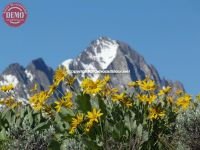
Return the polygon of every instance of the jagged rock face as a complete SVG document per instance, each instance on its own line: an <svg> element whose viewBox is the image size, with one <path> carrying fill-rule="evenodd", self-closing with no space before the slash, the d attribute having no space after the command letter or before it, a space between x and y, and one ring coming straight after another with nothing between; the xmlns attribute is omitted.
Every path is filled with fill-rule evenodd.
<svg viewBox="0 0 200 150"><path fill-rule="evenodd" d="M169 85L173 87L174 90L179 89L184 89L182 84L178 81L174 82L163 79L161 79L157 71L153 65L147 64L143 57L139 54L127 44L120 41L112 40L106 37L100 37L98 40L92 41L88 48L85 49L77 58L73 59L68 59L64 61L61 65L65 66L69 70L129 70L129 73L110 74L111 78L111 85L119 87L124 87L127 83L131 81L140 80L145 78L145 76L150 76L160 87ZM30 92L27 90L33 87L36 82L41 90L47 89L52 82L53 78L54 71L51 67L47 66L43 60L40 58L35 60L34 60L25 68L16 63L9 66L0 76L0 85L3 85L11 83L15 85L16 95L19 98L26 99L30 96ZM87 76L95 80L99 78L101 74L90 74L79 74L76 84L77 86L83 78ZM60 91L65 91L66 89L60 86Z"/></svg>
<svg viewBox="0 0 200 150"><path fill-rule="evenodd" d="M47 89L50 84L52 83L54 71L49 67L46 65L44 61L40 58L35 60L34 60L25 68L16 63L15 64L11 64L0 76L0 85L13 84L15 87L16 94L15 96L23 101L27 99L30 95L30 89L34 87L34 86L36 82L39 86L39 89L44 90L42 89Z"/></svg>
<svg viewBox="0 0 200 150"><path fill-rule="evenodd" d="M39 83L40 89L43 90L47 89L49 85L51 85L52 84L54 71L53 69L46 65L44 61L40 58L39 59L33 60L26 68L26 73L28 77L29 75L29 80L33 83Z"/></svg>

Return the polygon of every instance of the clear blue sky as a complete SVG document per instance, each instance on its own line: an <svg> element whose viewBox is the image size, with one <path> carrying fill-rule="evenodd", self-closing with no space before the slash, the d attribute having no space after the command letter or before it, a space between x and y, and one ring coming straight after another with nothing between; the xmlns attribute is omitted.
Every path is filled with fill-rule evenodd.
<svg viewBox="0 0 200 150"><path fill-rule="evenodd" d="M174 80L180 80L184 85L187 91L193 94L200 93L200 71L199 67L200 61L200 0L167 0L163 1L159 0L56 0L17 0L26 6L29 16L26 24L19 28L12 28L7 26L4 22L1 16L0 23L0 72L11 63L18 62L25 66L33 59L42 56L48 65L55 67L64 60L68 58L74 58L89 44L91 40L103 35L115 39L122 40L129 44L145 57L147 62L154 65L158 70L161 76ZM0 5L0 13L4 8L12 0L1 0Z"/></svg>

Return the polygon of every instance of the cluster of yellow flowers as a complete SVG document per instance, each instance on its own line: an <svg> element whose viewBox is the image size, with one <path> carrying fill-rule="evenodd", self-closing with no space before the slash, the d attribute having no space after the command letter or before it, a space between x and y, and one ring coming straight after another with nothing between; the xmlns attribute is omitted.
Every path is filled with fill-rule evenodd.
<svg viewBox="0 0 200 150"><path fill-rule="evenodd" d="M159 91L159 94L156 94L157 87L154 81L148 77L143 80L140 80L135 82L131 82L127 85L130 87L138 88L140 89L135 96L135 99L140 101L143 105L148 105L149 109L148 108L149 114L148 118L150 119L150 120L162 118L165 116L165 111L160 108L159 108L153 103L158 103L157 100L157 99L159 95L163 95L168 94L171 88L167 87L168 88L164 88Z"/></svg>
<svg viewBox="0 0 200 150"><path fill-rule="evenodd" d="M177 90L176 92L172 93L172 88L168 86L161 89L157 88L155 82L149 78L148 77L143 80L134 82L131 82L127 85L130 87L139 88L140 90L141 91L137 93L135 98L142 102L142 103L150 105L149 106L149 119L154 120L152 119L156 119L163 118L165 115L165 108L158 107L158 105L161 101L161 99L166 100L166 103L171 106L174 110L175 111L177 111L179 107L183 109L187 109L190 106L191 98L192 100L191 96L185 93L181 90Z"/></svg>
<svg viewBox="0 0 200 150"><path fill-rule="evenodd" d="M154 91L156 89L156 85L154 81L149 79L150 78L147 78L141 81L137 81L138 86L143 90L146 91Z"/></svg>
<svg viewBox="0 0 200 150"><path fill-rule="evenodd" d="M162 118L165 116L165 111L161 109L160 109L157 107L150 107L149 110L149 116L148 117L150 120Z"/></svg>
<svg viewBox="0 0 200 150"><path fill-rule="evenodd" d="M130 82L128 84L129 87L140 87L141 90L146 91L154 91L157 87L154 81L152 80L148 77L147 77L143 80L142 80Z"/></svg>
<svg viewBox="0 0 200 150"><path fill-rule="evenodd" d="M98 123L100 118L103 114L100 109L98 110L95 108L93 108L92 111L87 112L86 118L85 116L87 122L85 124L85 132L89 132L96 121L96 123ZM73 119L72 117L71 127L69 131L70 134L74 134L75 131L79 125L83 122L84 118L84 114L82 113L78 113Z"/></svg>
<svg viewBox="0 0 200 150"><path fill-rule="evenodd" d="M60 66L60 68L59 66L55 72L54 79L54 85L58 85L57 86L63 81L65 81L67 85L72 86L76 79L76 77L70 76L67 71L65 67L61 66L63 67Z"/></svg>
<svg viewBox="0 0 200 150"><path fill-rule="evenodd" d="M99 79L95 81L94 81L91 79L87 78L82 81L81 86L83 90L83 94L84 93L92 95L96 95L97 94L102 96L108 98L110 97L113 101L114 102L119 102L123 104L128 107L131 107L133 105L132 102L131 98L125 93L119 93L119 90L116 88L111 88L108 84L108 83L110 80L110 76L106 75L103 79Z"/></svg>
<svg viewBox="0 0 200 150"><path fill-rule="evenodd" d="M87 112L87 113L86 117L90 120L86 123L86 126L85 131L88 132L89 132L91 128L95 122L98 123L100 118L103 114L104 113L99 112L102 110L97 110L96 108L92 108L94 109L90 112L91 111Z"/></svg>
<svg viewBox="0 0 200 150"><path fill-rule="evenodd" d="M31 103L34 110L38 111L42 109L43 109L46 104L47 99L51 96L48 94L48 91L42 91L38 93L37 93L31 97L30 96L29 102Z"/></svg>
<svg viewBox="0 0 200 150"><path fill-rule="evenodd" d="M178 98L176 103L177 105L182 107L183 109L187 109L189 107L191 100L192 99L190 95L186 94L184 94L184 95Z"/></svg>
<svg viewBox="0 0 200 150"><path fill-rule="evenodd" d="M114 103L121 106L125 106L124 108L131 110L136 105L145 106L148 117L149 120L154 121L152 120L163 119L167 114L166 107L169 107L175 110L181 108L184 110L189 108L192 98L191 96L179 90L179 91L174 92L171 87L168 86L161 89L157 86L155 82L148 77L143 80L135 81L128 84L129 87L133 87L133 94L131 94L127 91L120 92L117 88L113 88L108 84L110 80L110 76L107 75L101 79L97 79L96 82L89 78L84 78L80 86L82 90L83 94L88 94L92 96L101 96L102 100L105 100L106 104ZM68 74L66 68L62 67L58 67L58 68L55 72L53 82L49 87L49 89L42 91L38 92L38 87L36 84L31 91L33 94L29 100L30 104L34 110L39 111L44 110L42 111L48 112L46 111L60 112L63 108L70 109L77 112L75 117L72 118L69 133L74 134L79 126L84 127L84 132L89 132L94 125L100 122L100 119L103 114L100 109L94 108L90 111L85 114L78 111L75 104L73 104L73 98L76 93L72 90L67 91L65 94L61 93L58 89L61 82L67 83L65 85L72 87L72 86L76 79ZM21 102L17 102L13 97L8 97L0 100L0 104L12 108L19 106ZM0 87L0 91L7 92L13 90L14 86L12 84ZM53 96L53 95L58 99L52 104L48 102L49 98ZM58 91L60 95L54 94ZM160 105L161 103L165 103L165 105Z"/></svg>
<svg viewBox="0 0 200 150"><path fill-rule="evenodd" d="M159 89L156 85L155 81L154 81L147 77L144 80L140 80L135 82L131 82L127 85L130 87L139 88L141 92L137 93L134 97L143 103L149 105L149 119L157 119L162 118L165 116L165 112L164 108L158 107L155 105L160 102L158 101L160 100L160 96L166 96L166 100L169 105L176 104L176 106L179 106L184 109L188 108L191 100L190 96L186 94L182 96L177 98L176 103L175 102L175 98L171 97L169 93L170 93L172 89L168 86L163 88L159 90ZM102 96L109 97L111 98L113 102L121 103L122 104L129 108L133 106L135 102L134 101L128 94L124 92L120 93L118 89L116 88L112 88L107 84L110 80L110 76L106 76L102 79L98 79L95 81L89 78L86 78L82 81L81 86L83 93L94 95L98 94ZM62 98L59 102L55 102L57 111L59 111L62 106L69 108L73 105L71 100L65 101ZM65 73L61 73L60 69L59 72L55 81L64 81L67 76ZM86 125L86 129L90 130L89 129L92 125L94 121L88 121ZM180 91L179 94L181 93Z"/></svg>
<svg viewBox="0 0 200 150"><path fill-rule="evenodd" d="M167 86L168 87L162 87L164 88L160 90L158 94L159 96L163 95L167 95L171 90L171 87Z"/></svg>
<svg viewBox="0 0 200 150"><path fill-rule="evenodd" d="M120 102L127 107L128 107L128 108L133 106L133 101L126 93L122 93L120 94L116 93L114 94L113 94L111 98L113 102Z"/></svg>
<svg viewBox="0 0 200 150"><path fill-rule="evenodd" d="M64 81L67 76L68 76L67 71L65 67L58 67L56 71L55 70L54 81L55 85L59 85L60 83L60 82Z"/></svg>
<svg viewBox="0 0 200 150"><path fill-rule="evenodd" d="M82 123L84 116L84 114L82 113L78 113L73 119L72 117L71 127L69 131L70 134L74 134L75 131L78 126Z"/></svg>
<svg viewBox="0 0 200 150"><path fill-rule="evenodd" d="M72 93L71 92L67 92L60 100L55 102L56 106L55 107L58 113L59 111L60 113L61 108L63 107L67 108L71 108L73 106L72 99Z"/></svg>
<svg viewBox="0 0 200 150"><path fill-rule="evenodd" d="M102 80L98 79L95 81L91 80L93 79L88 78L84 79L81 84L82 90L83 88L83 93L90 94L92 95L99 94L105 90L108 82L110 81L110 76L106 75L108 76L105 76Z"/></svg>
<svg viewBox="0 0 200 150"><path fill-rule="evenodd" d="M61 82L66 80L67 82L71 84L73 83L75 79L68 74L66 68L64 67L58 67L54 75L53 84L49 86L49 89L45 91L42 91L33 95L34 96L30 97L29 101L31 104L34 110L38 111L44 109L44 110L48 107L50 107L47 104L48 99L53 95L55 91L59 91L57 89ZM61 109L61 107L64 107L71 108L73 104L72 103L72 94L71 92L67 92L63 97L59 98L58 99L55 103L56 105L55 107L58 113ZM30 91L33 92L37 91L37 85L36 83L32 90Z"/></svg>
<svg viewBox="0 0 200 150"><path fill-rule="evenodd" d="M140 101L146 103L151 104L156 100L157 96L153 94L146 95L144 94L139 94L137 97Z"/></svg>
<svg viewBox="0 0 200 150"><path fill-rule="evenodd" d="M7 94L6 93L7 97L1 99L0 101L0 105L2 105L8 107L12 109L16 107L18 107L22 105L22 102L18 101L10 94L8 94L10 92L14 90L14 85L12 84L8 84L10 85L4 85L0 86L0 91L3 92L7 93Z"/></svg>

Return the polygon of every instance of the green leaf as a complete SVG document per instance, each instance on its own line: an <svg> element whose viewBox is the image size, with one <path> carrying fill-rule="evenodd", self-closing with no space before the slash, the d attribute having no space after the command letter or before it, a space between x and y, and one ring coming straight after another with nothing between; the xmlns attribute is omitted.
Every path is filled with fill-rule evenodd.
<svg viewBox="0 0 200 150"><path fill-rule="evenodd" d="M29 125L32 126L33 124L33 116L31 112L29 112L27 116L29 121Z"/></svg>
<svg viewBox="0 0 200 150"><path fill-rule="evenodd" d="M41 130L48 129L50 125L48 121L44 122L43 122L37 125L33 130L36 131Z"/></svg>
<svg viewBox="0 0 200 150"><path fill-rule="evenodd" d="M105 118L107 114L107 108L106 110L107 107L103 100L102 101L101 97L98 97L98 101L99 107L101 110L101 111L103 114L102 118L105 119Z"/></svg>
<svg viewBox="0 0 200 150"><path fill-rule="evenodd" d="M61 111L58 113L60 117L60 119L63 119L65 121L70 122L73 116L74 118L75 114L74 113L71 109L61 108Z"/></svg>
<svg viewBox="0 0 200 150"><path fill-rule="evenodd" d="M112 137L115 139L120 139L120 131L115 125L113 128Z"/></svg>
<svg viewBox="0 0 200 150"><path fill-rule="evenodd" d="M143 128L141 124L139 124L139 127L138 125L136 135L140 138L142 138L143 130Z"/></svg>
<svg viewBox="0 0 200 150"><path fill-rule="evenodd" d="M0 141L3 141L7 139L6 134L6 130L3 128L0 133Z"/></svg>
<svg viewBox="0 0 200 150"><path fill-rule="evenodd" d="M132 131L135 131L137 127L137 124L135 119L132 125L131 123L131 127Z"/></svg>
<svg viewBox="0 0 200 150"><path fill-rule="evenodd" d="M92 149L97 150L103 149L97 145L96 141L92 140L88 138L83 138L83 142L86 146L88 150Z"/></svg>
<svg viewBox="0 0 200 150"><path fill-rule="evenodd" d="M49 145L48 150L59 150L61 145L62 144L55 140L52 140Z"/></svg>
<svg viewBox="0 0 200 150"><path fill-rule="evenodd" d="M144 131L143 134L143 140L144 142L148 140L149 136L148 132L146 131Z"/></svg>
<svg viewBox="0 0 200 150"><path fill-rule="evenodd" d="M91 110L92 106L91 108L90 97L90 96L86 94L85 94L81 93L83 94L77 96L76 101L76 102L78 106L78 110L80 110L84 113L85 113Z"/></svg>

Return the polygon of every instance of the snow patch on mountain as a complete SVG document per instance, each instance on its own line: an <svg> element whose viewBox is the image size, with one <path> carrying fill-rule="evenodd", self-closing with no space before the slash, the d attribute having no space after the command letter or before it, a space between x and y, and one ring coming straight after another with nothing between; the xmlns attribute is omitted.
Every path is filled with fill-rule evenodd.
<svg viewBox="0 0 200 150"><path fill-rule="evenodd" d="M7 85L12 84L13 86L17 86L17 85L19 82L17 78L16 77L16 76L9 74L7 75L3 75L3 77L2 75L3 79L4 80L0 81L0 85Z"/></svg>
<svg viewBox="0 0 200 150"><path fill-rule="evenodd" d="M117 54L117 50L119 46L117 42L115 40L107 39L105 40L104 38L100 38L95 42L97 43L93 45L94 53L95 53L93 56L92 52L90 55L89 53L89 57L92 57L92 59L97 61L102 69L106 69L112 62L116 56Z"/></svg>
<svg viewBox="0 0 200 150"><path fill-rule="evenodd" d="M66 67L67 70L70 70L69 67L70 64L72 63L73 59L69 59L65 60L62 64L65 68Z"/></svg>
<svg viewBox="0 0 200 150"><path fill-rule="evenodd" d="M90 63L90 64L81 63L81 64L85 70L96 70L96 69L93 64Z"/></svg>
<svg viewBox="0 0 200 150"><path fill-rule="evenodd" d="M92 71L93 70L94 71L98 69L96 68L95 68L93 64L89 64L81 63L81 64L85 70ZM96 80L99 78L99 74L97 73L92 73L88 75L91 79L95 81ZM84 76L84 75L83 74L83 76Z"/></svg>
<svg viewBox="0 0 200 150"><path fill-rule="evenodd" d="M31 72L27 70L25 70L25 73L28 79L32 82L34 78L33 74Z"/></svg>

